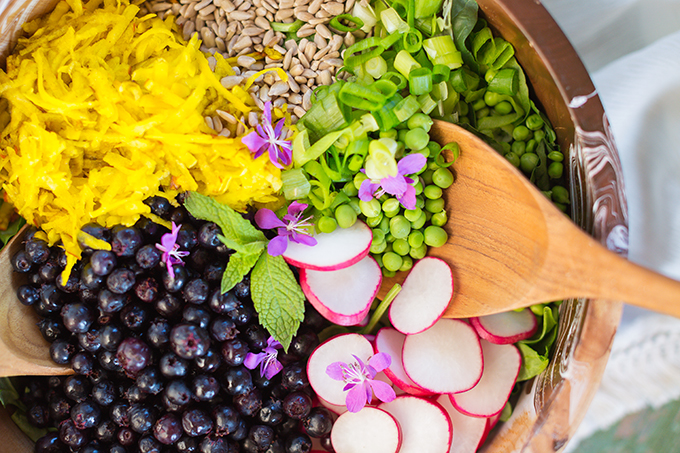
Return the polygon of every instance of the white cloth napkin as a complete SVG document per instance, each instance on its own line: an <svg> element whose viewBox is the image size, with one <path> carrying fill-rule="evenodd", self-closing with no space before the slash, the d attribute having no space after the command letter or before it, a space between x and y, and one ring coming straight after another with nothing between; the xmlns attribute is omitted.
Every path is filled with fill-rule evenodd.
<svg viewBox="0 0 680 453"><path fill-rule="evenodd" d="M629 210L629 259L680 281L680 0L543 0L543 4L550 12L573 44L590 73L610 122L621 160ZM591 405L588 414L566 451L578 451L578 441L601 429L605 429L626 415L646 407L657 407L680 396L680 320L627 306L624 314L600 388Z"/></svg>

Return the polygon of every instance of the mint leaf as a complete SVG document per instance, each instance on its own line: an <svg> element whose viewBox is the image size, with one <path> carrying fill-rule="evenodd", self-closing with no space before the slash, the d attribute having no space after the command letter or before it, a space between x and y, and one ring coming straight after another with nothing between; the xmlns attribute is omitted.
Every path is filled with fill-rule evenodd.
<svg viewBox="0 0 680 453"><path fill-rule="evenodd" d="M24 408L23 404L20 399L20 396L11 381L8 377L2 377L0 380L0 404L5 407L12 405L19 408Z"/></svg>
<svg viewBox="0 0 680 453"><path fill-rule="evenodd" d="M267 253L262 253L254 267L251 276L251 294L255 308L259 314L259 321L283 347L287 351L291 341L304 317L304 296L291 270L281 256L272 256Z"/></svg>
<svg viewBox="0 0 680 453"><path fill-rule="evenodd" d="M242 251L239 251L231 256L222 277L221 286L221 291L223 294L232 289L236 284L240 282L256 263L261 254L264 249L264 243L260 242L253 242L242 247Z"/></svg>
<svg viewBox="0 0 680 453"><path fill-rule="evenodd" d="M184 203L185 208L195 217L204 220L213 222L220 226L223 236L228 240L238 244L246 244L251 242L266 241L265 235L237 212L231 208L218 202L212 198L195 192L190 192L187 196Z"/></svg>
<svg viewBox="0 0 680 453"><path fill-rule="evenodd" d="M29 422L25 413L19 411L15 411L12 415L11 418L20 430L30 438L34 442L36 441L48 433L48 430L44 428L38 428L34 426Z"/></svg>
<svg viewBox="0 0 680 453"><path fill-rule="evenodd" d="M527 380L539 374L549 365L549 358L541 355L529 346L522 343L518 343L517 346L522 356L522 365L519 374L517 378L517 382Z"/></svg>

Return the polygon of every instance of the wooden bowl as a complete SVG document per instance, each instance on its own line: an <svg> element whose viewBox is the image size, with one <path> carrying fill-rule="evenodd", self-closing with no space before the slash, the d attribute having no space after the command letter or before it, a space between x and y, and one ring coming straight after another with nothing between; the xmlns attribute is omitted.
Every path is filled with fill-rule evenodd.
<svg viewBox="0 0 680 453"><path fill-rule="evenodd" d="M572 217L582 228L611 249L623 254L627 252L627 210L620 164L607 119L588 73L567 39L540 2L521 0L478 0L482 13L492 28L515 46L517 58L527 74L534 95L552 122L565 155L572 202ZM544 453L561 451L573 435L583 417L599 385L620 317L623 304L613 301L569 300L562 305L558 337L552 361L546 371L526 384L510 421L499 425L484 448L484 452L529 452ZM4 64L4 57L15 42L22 22L52 9L55 0L6 0L7 4L0 13L0 65ZM2 451L30 453L30 443L5 418L0 421L0 435L4 440Z"/></svg>

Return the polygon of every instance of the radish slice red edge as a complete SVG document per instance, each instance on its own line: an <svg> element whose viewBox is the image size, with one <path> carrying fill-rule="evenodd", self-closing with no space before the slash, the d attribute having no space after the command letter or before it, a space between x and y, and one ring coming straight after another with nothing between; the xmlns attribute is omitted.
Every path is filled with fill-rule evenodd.
<svg viewBox="0 0 680 453"><path fill-rule="evenodd" d="M336 270L348 267L358 262L368 255L372 239L372 230L364 222L358 221L349 228L338 228L331 233L320 233L314 236L317 241L316 245L310 246L293 242L289 242L283 257L288 263L299 268L326 271Z"/></svg>
<svg viewBox="0 0 680 453"><path fill-rule="evenodd" d="M320 271L308 269L300 269L300 285L304 294L312 305L323 317L336 324L346 326L359 324L367 317L372 303L380 288L382 277L380 266L372 257L367 256L358 262L348 267L332 271Z"/></svg>
<svg viewBox="0 0 680 453"><path fill-rule="evenodd" d="M394 453L401 452L402 438L402 431L396 418L383 409L368 406L357 412L346 412L339 416L333 426L331 433L331 442L336 453L354 453L359 452L382 453Z"/></svg>
<svg viewBox="0 0 680 453"><path fill-rule="evenodd" d="M447 413L452 423L453 429L453 438L449 453L475 453L479 447L483 442L488 422L486 418L473 417L460 413L451 403L447 395L441 395L437 400Z"/></svg>
<svg viewBox="0 0 680 453"><path fill-rule="evenodd" d="M510 311L474 318L470 318L470 322L477 332L480 337L494 344L512 344L522 340L530 338L537 330L538 324L536 317L528 308L520 311Z"/></svg>
<svg viewBox="0 0 680 453"><path fill-rule="evenodd" d="M401 427L403 438L400 453L448 453L451 446L453 431L452 423L445 410L437 403L428 399L409 395L401 395L392 401L377 406L394 416Z"/></svg>
<svg viewBox="0 0 680 453"><path fill-rule="evenodd" d="M449 265L441 259L432 257L426 257L419 260L410 271L403 284L401 290L390 306L389 317L393 327L404 334L417 334L431 327L442 315L448 306L453 295L454 287L453 273Z"/></svg>

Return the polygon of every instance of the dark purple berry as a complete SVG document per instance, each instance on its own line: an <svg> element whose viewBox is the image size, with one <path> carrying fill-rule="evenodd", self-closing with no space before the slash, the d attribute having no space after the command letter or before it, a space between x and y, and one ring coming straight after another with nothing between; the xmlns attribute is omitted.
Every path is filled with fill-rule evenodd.
<svg viewBox="0 0 680 453"><path fill-rule="evenodd" d="M115 324L107 324L100 329L100 339L101 347L107 350L112 351L116 351L118 348L123 338L123 333L119 326Z"/></svg>
<svg viewBox="0 0 680 453"><path fill-rule="evenodd" d="M112 250L118 257L127 257L134 256L136 251L141 247L142 241L142 237L139 231L133 227L121 227L115 228L112 231L112 238L111 242Z"/></svg>
<svg viewBox="0 0 680 453"><path fill-rule="evenodd" d="M129 297L125 294L120 294L114 293L107 288L102 288L98 294L98 307L103 313L110 314L116 313L122 310L129 301Z"/></svg>
<svg viewBox="0 0 680 453"><path fill-rule="evenodd" d="M173 318L177 315L180 314L183 307L183 302L179 298L174 295L170 293L165 293L159 298L155 301L154 305L157 312L161 315L169 319Z"/></svg>
<svg viewBox="0 0 680 453"><path fill-rule="evenodd" d="M187 361L179 357L170 351L162 356L159 363L161 374L165 377L169 379L186 376L189 370L189 365Z"/></svg>
<svg viewBox="0 0 680 453"><path fill-rule="evenodd" d="M117 264L116 256L113 252L105 250L97 250L93 252L90 258L90 264L94 273L100 276L105 276L111 273L115 268Z"/></svg>
<svg viewBox="0 0 680 453"><path fill-rule="evenodd" d="M40 266L38 270L38 275L43 282L54 282L57 277L61 274L61 269L55 263L48 261Z"/></svg>
<svg viewBox="0 0 680 453"><path fill-rule="evenodd" d="M309 436L305 434L301 433L296 433L288 437L285 442L286 453L309 453L312 448L312 442Z"/></svg>
<svg viewBox="0 0 680 453"><path fill-rule="evenodd" d="M118 431L116 436L119 444L124 447L128 447L131 451L135 451L131 448L137 441L138 435L131 428L127 427L121 427Z"/></svg>
<svg viewBox="0 0 680 453"><path fill-rule="evenodd" d="M155 438L164 445L170 445L175 443L181 438L183 431L180 419L175 414L169 413L156 420L153 432Z"/></svg>
<svg viewBox="0 0 680 453"><path fill-rule="evenodd" d="M31 270L33 266L33 262L29 259L28 255L24 249L21 249L12 256L11 260L11 264L15 272L22 273L27 273Z"/></svg>
<svg viewBox="0 0 680 453"><path fill-rule="evenodd" d="M81 402L88 398L91 388L91 384L84 376L73 375L65 378L63 385L63 390L66 397L76 402Z"/></svg>
<svg viewBox="0 0 680 453"><path fill-rule="evenodd" d="M138 453L161 453L163 446L156 438L150 435L146 435L139 439L138 446Z"/></svg>
<svg viewBox="0 0 680 453"><path fill-rule="evenodd" d="M63 444L60 443L59 438L59 432L49 432L43 436L36 441L34 449L34 453L63 453L64 449Z"/></svg>
<svg viewBox="0 0 680 453"><path fill-rule="evenodd" d="M122 369L116 353L116 351L102 350L97 353L97 358L100 365L103 369L107 371L116 372Z"/></svg>
<svg viewBox="0 0 680 453"><path fill-rule="evenodd" d="M61 311L61 316L65 327L72 333L82 333L87 332L94 321L94 315L91 309L85 304L78 302L72 302L64 305Z"/></svg>
<svg viewBox="0 0 680 453"><path fill-rule="evenodd" d="M220 437L206 436L200 444L200 453L230 453L230 447L229 442L227 439Z"/></svg>
<svg viewBox="0 0 680 453"><path fill-rule="evenodd" d="M265 451L272 443L275 437L275 432L273 428L269 426L265 425L253 425L250 429L246 442L251 441L257 452L261 451Z"/></svg>
<svg viewBox="0 0 680 453"><path fill-rule="evenodd" d="M162 252L152 244L148 244L143 246L136 252L135 259L139 266L145 269L151 269L157 266L161 261L162 256Z"/></svg>
<svg viewBox="0 0 680 453"><path fill-rule="evenodd" d="M66 340L56 339L50 346L50 356L52 360L57 364L67 364L70 360L76 349L73 344Z"/></svg>
<svg viewBox="0 0 680 453"><path fill-rule="evenodd" d="M143 279L135 284L134 289L135 294L142 302L151 303L155 301L159 294L159 287L158 283L156 279L152 277L148 277Z"/></svg>
<svg viewBox="0 0 680 453"><path fill-rule="evenodd" d="M139 339L132 337L128 337L119 344L116 355L121 366L129 376L134 376L148 365L151 357L151 352L149 346Z"/></svg>
<svg viewBox="0 0 680 453"><path fill-rule="evenodd" d="M138 385L134 384L128 387L125 391L124 396L127 401L132 404L144 402L147 398L148 394L141 389Z"/></svg>
<svg viewBox="0 0 680 453"><path fill-rule="evenodd" d="M92 398L98 405L103 406L109 406L114 402L116 395L114 384L110 380L102 379L97 383L93 386L92 393Z"/></svg>
<svg viewBox="0 0 680 453"><path fill-rule="evenodd" d="M102 276L95 273L92 267L91 263L87 263L82 269L80 275L79 283L81 288L89 289L94 290L98 289L102 284L103 280Z"/></svg>
<svg viewBox="0 0 680 453"><path fill-rule="evenodd" d="M211 415L215 422L215 435L220 436L227 435L237 430L239 425L240 415L233 407L221 404L213 408Z"/></svg>
<svg viewBox="0 0 680 453"><path fill-rule="evenodd" d="M38 289L33 286L29 285L21 285L17 291L17 296L20 302L25 305L29 306L37 303L40 299L40 293Z"/></svg>
<svg viewBox="0 0 680 453"><path fill-rule="evenodd" d="M286 365L281 372L281 384L283 388L291 392L301 390L309 385L305 366L299 362L293 362L293 363Z"/></svg>
<svg viewBox="0 0 680 453"><path fill-rule="evenodd" d="M251 391L254 387L250 371L242 366L234 366L227 369L222 379L225 391L231 395L240 395Z"/></svg>
<svg viewBox="0 0 680 453"><path fill-rule="evenodd" d="M72 420L69 419L62 422L59 426L59 438L62 443L76 451L80 448L87 444L89 439L88 432L77 428Z"/></svg>
<svg viewBox="0 0 680 453"><path fill-rule="evenodd" d="M91 400L85 400L72 407L71 411L71 419L76 427L81 430L95 427L101 422L101 409L96 403Z"/></svg>
<svg viewBox="0 0 680 453"><path fill-rule="evenodd" d="M210 313L204 308L192 305L187 305L184 309L182 315L184 322L194 324L198 326L203 329L208 329L210 321Z"/></svg>
<svg viewBox="0 0 680 453"><path fill-rule="evenodd" d="M221 354L217 353L210 347L204 356L198 357L194 359L194 366L196 371L206 373L212 373L216 371L220 366L222 362Z"/></svg>
<svg viewBox="0 0 680 453"><path fill-rule="evenodd" d="M167 400L173 404L181 407L186 405L192 400L193 396L191 389L187 385L184 380L174 380L168 383L164 391L164 396Z"/></svg>
<svg viewBox="0 0 680 453"><path fill-rule="evenodd" d="M119 294L123 294L132 289L135 283L135 273L131 269L123 268L118 268L114 270L107 276L106 281L107 288L114 293Z"/></svg>
<svg viewBox="0 0 680 453"><path fill-rule="evenodd" d="M180 357L186 359L192 359L204 355L207 351L210 344L210 339L206 330L192 324L179 324L172 329L170 336L170 344L174 352Z"/></svg>
<svg viewBox="0 0 680 453"><path fill-rule="evenodd" d="M25 251L28 258L32 263L37 264L41 264L45 263L48 259L50 255L50 250L49 246L46 241L34 238L25 242Z"/></svg>
<svg viewBox="0 0 680 453"><path fill-rule="evenodd" d="M216 223L212 222L206 222L199 228L198 235L198 241L201 246L211 249L215 248L222 243L219 239L219 237L222 233L221 229Z"/></svg>
<svg viewBox="0 0 680 453"><path fill-rule="evenodd" d="M209 331L212 338L213 339L218 342L223 342L227 340L232 339L239 333L234 322L230 318L224 317L217 317L212 320L209 327Z"/></svg>
<svg viewBox="0 0 680 453"><path fill-rule="evenodd" d="M237 337L230 340L228 340L222 343L222 355L225 363L230 366L234 367L242 365L244 363L246 355L250 352L246 342Z"/></svg>
<svg viewBox="0 0 680 453"><path fill-rule="evenodd" d="M186 283L183 289L184 298L187 302L198 305L203 303L207 300L209 293L209 286L207 282L203 279L197 278L198 279L193 279Z"/></svg>
<svg viewBox="0 0 680 453"><path fill-rule="evenodd" d="M54 319L44 318L39 321L38 326L40 331L42 335L45 340L51 343L55 342L58 339L66 336L67 332L62 323Z"/></svg>
<svg viewBox="0 0 680 453"><path fill-rule="evenodd" d="M283 409L285 414L291 418L299 420L303 419L309 415L312 407L312 398L307 394L301 391L297 391L289 394L283 399Z"/></svg>
<svg viewBox="0 0 680 453"><path fill-rule="evenodd" d="M167 218L172 210L172 206L167 198L160 196L152 196L143 201L150 207L151 213L167 220Z"/></svg>
<svg viewBox="0 0 680 453"><path fill-rule="evenodd" d="M264 402L258 413L257 417L260 422L271 426L275 426L280 424L286 418L282 406L282 402L277 399L271 398Z"/></svg>
<svg viewBox="0 0 680 453"><path fill-rule="evenodd" d="M254 352L259 352L267 346L267 341L269 337L269 333L263 327L258 324L251 324L244 330L243 336L247 342L250 350Z"/></svg>
<svg viewBox="0 0 680 453"><path fill-rule="evenodd" d="M151 323L146 333L147 340L150 346L157 348L161 348L169 342L170 325L167 319L159 317L156 317Z"/></svg>
<svg viewBox="0 0 680 453"><path fill-rule="evenodd" d="M193 378L191 389L197 401L211 401L216 397L220 389L220 384L214 376L202 375L198 375Z"/></svg>
<svg viewBox="0 0 680 453"><path fill-rule="evenodd" d="M171 276L165 267L162 273L162 281L164 286L167 291L171 293L175 293L181 291L185 285L188 280L188 274L186 270L183 265L177 264L172 265L173 273Z"/></svg>
<svg viewBox="0 0 680 453"><path fill-rule="evenodd" d="M233 397L233 403L238 412L242 415L250 417L256 415L259 410L262 406L262 402L259 390L258 389L254 389L249 392L240 394Z"/></svg>
<svg viewBox="0 0 680 453"><path fill-rule="evenodd" d="M178 233L176 242L179 246L180 250L189 251L193 249L199 244L198 237L198 233L194 227L191 224L185 223L181 225Z"/></svg>
<svg viewBox="0 0 680 453"><path fill-rule="evenodd" d="M34 404L27 409L26 414L27 419L30 424L38 428L44 428L48 426L49 420L49 410L47 406L43 404Z"/></svg>
<svg viewBox="0 0 680 453"><path fill-rule="evenodd" d="M78 352L72 356L70 362L71 366L77 375L78 374L88 376L92 373L94 366L95 362L93 357L89 352Z"/></svg>
<svg viewBox="0 0 680 453"><path fill-rule="evenodd" d="M115 423L111 420L105 420L98 425L95 431L95 438L101 442L106 443L110 443L114 441L117 427Z"/></svg>
<svg viewBox="0 0 680 453"><path fill-rule="evenodd" d="M175 445L175 449L176 449L178 453L194 453L198 452L198 443L196 438L184 435L179 439Z"/></svg>
<svg viewBox="0 0 680 453"><path fill-rule="evenodd" d="M311 437L320 438L329 435L333 425L333 417L328 409L321 407L316 407L311 410L309 415L301 421L306 433Z"/></svg>
<svg viewBox="0 0 680 453"><path fill-rule="evenodd" d="M151 407L138 403L136 404L132 404L128 410L128 416L131 429L137 433L143 434L152 429L156 421L155 411Z"/></svg>
<svg viewBox="0 0 680 453"><path fill-rule="evenodd" d="M212 311L218 314L226 314L231 312L236 309L239 302L233 292L228 292L223 294L218 287L211 295L209 301L209 306Z"/></svg>
<svg viewBox="0 0 680 453"><path fill-rule="evenodd" d="M320 343L319 339L317 334L311 331L307 331L303 332L299 332L292 340L289 348L289 352L301 359L306 359L316 348Z"/></svg>
<svg viewBox="0 0 680 453"><path fill-rule="evenodd" d="M221 280L223 275L226 268L226 263L220 261L218 262L211 262L207 264L203 272L203 278L210 282L219 281Z"/></svg>
<svg viewBox="0 0 680 453"><path fill-rule="evenodd" d="M70 416L70 409L71 411L72 402L62 395L58 395L50 399L48 406L49 415L50 419L56 422L62 421L66 419Z"/></svg>
<svg viewBox="0 0 680 453"><path fill-rule="evenodd" d="M209 415L204 411L200 409L192 409L183 413L182 418L182 426L185 433L192 437L196 437L208 434L213 430L214 424Z"/></svg>
<svg viewBox="0 0 680 453"><path fill-rule="evenodd" d="M149 394L159 394L163 389L164 382L158 369L152 365L139 372L136 379L136 384L139 388L142 391Z"/></svg>
<svg viewBox="0 0 680 453"><path fill-rule="evenodd" d="M129 426L128 410L130 406L129 403L123 400L117 400L112 404L109 412L111 419L116 425L120 427L124 427Z"/></svg>
<svg viewBox="0 0 680 453"><path fill-rule="evenodd" d="M125 306L120 313L120 319L123 326L133 331L138 332L144 329L146 326L150 316L149 311L146 307L138 303L132 303Z"/></svg>

